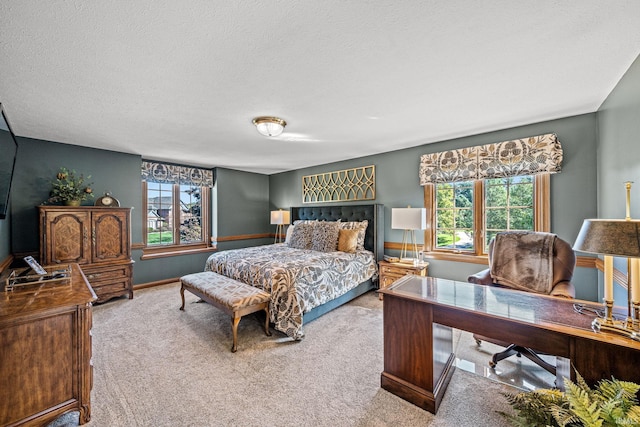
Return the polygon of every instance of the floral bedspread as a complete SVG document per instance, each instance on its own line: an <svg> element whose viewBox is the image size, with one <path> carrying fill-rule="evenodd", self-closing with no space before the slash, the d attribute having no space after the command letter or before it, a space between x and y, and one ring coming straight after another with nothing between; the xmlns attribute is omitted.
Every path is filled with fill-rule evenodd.
<svg viewBox="0 0 640 427"><path fill-rule="evenodd" d="M295 339L302 338L303 314L320 305L344 294L361 283L377 275L377 266L373 253L365 250L354 253L317 251L291 248L283 243L217 252L211 255L206 262L205 271L212 271L259 288L271 293L270 318L276 329Z"/></svg>

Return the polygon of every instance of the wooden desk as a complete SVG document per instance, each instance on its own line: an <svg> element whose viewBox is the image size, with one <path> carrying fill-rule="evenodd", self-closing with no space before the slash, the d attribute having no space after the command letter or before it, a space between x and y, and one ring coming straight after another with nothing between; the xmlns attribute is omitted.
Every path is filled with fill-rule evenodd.
<svg viewBox="0 0 640 427"><path fill-rule="evenodd" d="M567 359L590 385L602 379L614 377L618 379L640 383L640 370L636 367L640 356L640 343L619 335L593 332L590 325L594 316L577 313L572 306L577 302L600 308L596 303L576 300L567 300L524 292L428 277L404 276L387 289L379 291L384 294L384 370L381 375L381 387L435 414L441 401L454 369L454 360L451 327L512 342ZM576 377L568 362L558 365L558 377Z"/></svg>
<svg viewBox="0 0 640 427"><path fill-rule="evenodd" d="M72 264L71 278L56 282L41 283L17 287L9 291L4 291L4 280L0 289L0 426L35 425L45 425L63 413L74 410L80 411L80 425L90 420L90 395L92 384L91 345L92 301L96 300L96 296L78 265ZM67 266L56 265L56 270Z"/></svg>

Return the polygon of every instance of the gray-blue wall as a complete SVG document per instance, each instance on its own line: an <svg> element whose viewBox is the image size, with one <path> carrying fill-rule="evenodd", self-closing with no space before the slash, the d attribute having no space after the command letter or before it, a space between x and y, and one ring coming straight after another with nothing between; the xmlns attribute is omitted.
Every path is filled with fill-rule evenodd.
<svg viewBox="0 0 640 427"><path fill-rule="evenodd" d="M597 145L596 114L593 113L456 139L314 167L272 175L270 179L270 202L272 207L284 208L301 205L302 185L302 176L362 166L376 165L376 203L385 204L385 242L402 242L402 230L392 230L390 226L391 208L411 206L416 207L424 205L423 189L419 184L418 175L420 156L423 154L555 132L563 147L564 157L562 172L551 176L551 231L573 244L584 218L595 216L597 211L597 199L595 190L597 161L596 157ZM467 276L487 266L439 260L430 260L429 275L456 280L466 280ZM577 286L577 298L595 299L597 295L597 275L593 269L577 268L574 281Z"/></svg>
<svg viewBox="0 0 640 427"><path fill-rule="evenodd" d="M36 206L45 202L48 198L51 182L61 165L74 170L79 174L90 175L96 197L109 190L120 202L122 207L132 207L132 241L134 245L142 243L143 226L146 222L142 208L142 194L140 178L141 156L18 137L19 148L11 199L9 220L0 221L0 250L10 247L0 260L7 258L12 251L17 257L39 252L39 232ZM212 204L216 206L218 223L217 234L221 236L270 233L268 176L218 168L217 175L221 185L216 185ZM133 251L134 267L134 285L173 278L203 269L208 253L185 255L155 259L141 260L142 251L137 249ZM270 242L265 238L223 242L218 245L220 249L238 246L248 246ZM88 205L93 205L93 199L83 202Z"/></svg>
<svg viewBox="0 0 640 427"><path fill-rule="evenodd" d="M401 242L400 231L390 229L390 211L391 207L422 206L423 195L417 176L420 154L482 144L551 132L557 133L564 150L563 171L552 177L552 230L572 243L584 218L597 217L624 218L625 196L623 183L628 180L635 182L631 196L632 216L640 218L640 58L636 60L597 113L582 115L462 138L269 176L219 169L213 202L218 214L214 220L220 237L273 232L268 220L268 210L301 205L301 176L359 166L376 165L377 188L375 201L386 206L385 241ZM19 150L8 218L0 221L0 263L13 253L18 255L38 251L38 232L35 206L47 199L50 179L61 165L93 176L96 192L110 191L126 206L133 206L133 244L142 242L141 192L139 178L140 156L24 138L18 138ZM134 253L134 283L144 283L173 277L202 268L206 254L182 256L157 260L139 261L139 250ZM482 265L433 260L430 266L430 275L461 280L480 269ZM598 274L594 269L578 268L574 280L579 298L598 300ZM268 243L269 239L220 241L218 245L221 249ZM623 297L617 289L616 301ZM625 270L618 262L617 268Z"/></svg>
<svg viewBox="0 0 640 427"><path fill-rule="evenodd" d="M598 217L605 218L626 218L626 193L624 182L629 181L634 182L631 189L631 217L635 219L640 218L640 57L638 57L599 109L598 114L598 136L599 140L597 169L598 173L597 191L598 195ZM626 292L620 287L616 287L614 295L616 305L624 305L627 298ZM626 273L626 263L624 259L615 259L615 267Z"/></svg>

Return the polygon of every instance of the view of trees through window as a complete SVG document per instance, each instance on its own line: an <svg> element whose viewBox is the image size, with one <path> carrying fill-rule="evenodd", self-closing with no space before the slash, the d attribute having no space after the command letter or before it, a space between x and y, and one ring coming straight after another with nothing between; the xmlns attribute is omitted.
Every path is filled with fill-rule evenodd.
<svg viewBox="0 0 640 427"><path fill-rule="evenodd" d="M188 185L184 185L148 182L147 187L147 246L166 245L174 245L204 242L202 222L201 188Z"/></svg>
<svg viewBox="0 0 640 427"><path fill-rule="evenodd" d="M500 231L513 230L534 230L534 182L532 176L519 176L515 177L490 179L485 181L485 235L484 244L487 249L492 238Z"/></svg>
<svg viewBox="0 0 640 427"><path fill-rule="evenodd" d="M491 240L499 231L516 230L534 230L535 211L534 206L534 178L530 176L515 176L517 177L487 179L482 182L482 194L476 196L474 188L474 181L435 184L436 205L435 209L436 249L451 249L465 251L475 251L474 242L474 221L480 221L484 235L483 244L485 253ZM484 209L474 210L474 204L474 197L484 197ZM482 212L482 218L474 218L474 212Z"/></svg>
<svg viewBox="0 0 640 427"><path fill-rule="evenodd" d="M436 218L437 240L436 248L461 249L473 249L474 201L473 181L465 181L463 182L436 184Z"/></svg>

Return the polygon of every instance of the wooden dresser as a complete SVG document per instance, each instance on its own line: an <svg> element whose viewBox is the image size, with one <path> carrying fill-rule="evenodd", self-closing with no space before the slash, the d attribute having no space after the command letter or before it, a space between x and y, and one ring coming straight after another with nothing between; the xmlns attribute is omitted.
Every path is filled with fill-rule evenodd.
<svg viewBox="0 0 640 427"><path fill-rule="evenodd" d="M126 295L133 299L132 275L133 271L133 262L131 258L130 217L132 208L98 207L39 206L40 230L40 263L45 265L76 263L80 265L101 303L111 298Z"/></svg>
<svg viewBox="0 0 640 427"><path fill-rule="evenodd" d="M382 260L379 263L379 273L380 277L379 282L379 286L380 290L385 289L392 285L395 281L408 274L420 276L427 276L428 263L424 263L419 266L414 266L410 264L396 263L392 263ZM379 293L379 299L383 300L383 295Z"/></svg>
<svg viewBox="0 0 640 427"><path fill-rule="evenodd" d="M2 277L0 289L0 425L23 425L36 426L45 425L62 414L73 410L79 411L81 425L90 420L90 394L92 386L92 347L90 330L92 326L92 302L97 298L78 265L72 264L70 278L55 282L36 283L5 290L6 277Z"/></svg>

